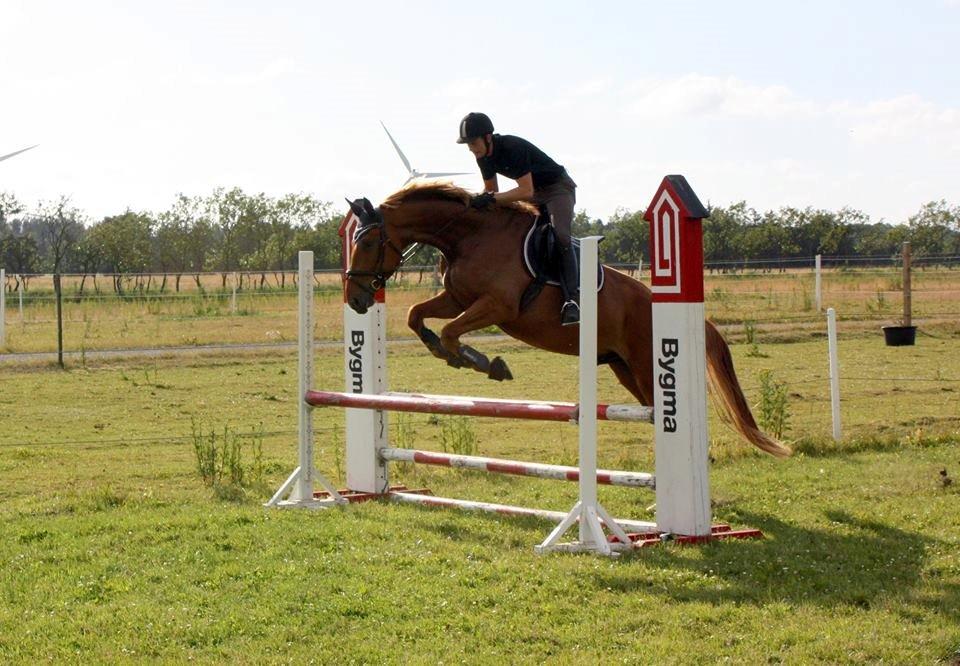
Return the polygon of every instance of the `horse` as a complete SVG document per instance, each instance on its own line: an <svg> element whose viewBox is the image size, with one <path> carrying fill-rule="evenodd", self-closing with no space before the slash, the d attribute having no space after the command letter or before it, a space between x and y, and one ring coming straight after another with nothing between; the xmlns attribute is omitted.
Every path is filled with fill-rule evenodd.
<svg viewBox="0 0 960 666"><path fill-rule="evenodd" d="M478 210L469 205L471 193L444 181L408 184L375 207L365 198L347 202L359 220L346 278L346 301L354 311L363 314L375 303L375 295L402 263L405 250L415 244L426 244L439 250L446 265L439 294L409 307L407 323L432 354L455 368L467 367L500 381L513 378L505 361L499 357L492 360L477 350L460 342L461 335L495 325L507 334L534 347L561 354L579 355L579 327L560 325L561 289L547 286L534 300L521 309L521 298L532 279L523 263L522 243L539 211L524 202ZM608 364L620 383L643 405L653 405L652 296L649 287L621 272L605 267L605 282L598 296L598 364ZM704 322L709 382L721 416L748 442L777 457L789 456L790 447L760 431L739 383L727 343L711 321ZM439 336L424 325L426 319L448 319Z"/></svg>

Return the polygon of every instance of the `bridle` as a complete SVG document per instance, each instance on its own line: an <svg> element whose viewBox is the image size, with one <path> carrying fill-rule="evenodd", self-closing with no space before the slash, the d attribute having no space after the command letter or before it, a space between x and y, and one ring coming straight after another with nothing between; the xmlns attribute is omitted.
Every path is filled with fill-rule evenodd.
<svg viewBox="0 0 960 666"><path fill-rule="evenodd" d="M387 281L397 270L406 258L403 252L388 236L384 219L378 210L374 209L370 212L364 211L364 215L358 215L360 222L355 231L353 241L355 246L366 234L375 229L379 231L378 255L376 264L373 270L362 270L346 269L345 274L347 280L353 281L361 290L373 296L385 285ZM386 258L386 252L388 248L394 251L400 258L400 262L392 270L384 271L384 262ZM373 277L369 284L359 278Z"/></svg>
<svg viewBox="0 0 960 666"><path fill-rule="evenodd" d="M375 229L379 231L379 238L377 262L373 270L361 270L347 269L344 273L346 279L371 296L375 296L377 291L381 289L406 260L416 252L420 244L415 243L405 252L392 241L387 234L386 223L379 209L373 207L364 199L365 206L361 208L355 208L351 205L359 221L353 237L354 247L366 234ZM386 251L389 248L401 258L396 267L388 271L384 271L384 262L386 258ZM471 210L468 205L462 212L449 220L436 232L440 234ZM372 278L369 283L357 278L368 278Z"/></svg>

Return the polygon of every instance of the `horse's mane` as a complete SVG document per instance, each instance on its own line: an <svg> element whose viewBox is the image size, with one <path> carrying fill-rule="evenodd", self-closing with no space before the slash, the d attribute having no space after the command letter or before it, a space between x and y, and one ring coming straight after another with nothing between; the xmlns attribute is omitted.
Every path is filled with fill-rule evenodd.
<svg viewBox="0 0 960 666"><path fill-rule="evenodd" d="M441 200L458 202L467 205L473 195L469 191L444 181L432 181L430 182L414 182L409 184L387 197L380 205L386 208L396 208L404 202L430 200ZM539 212L536 206L527 202L515 202L502 207L510 208L537 216Z"/></svg>

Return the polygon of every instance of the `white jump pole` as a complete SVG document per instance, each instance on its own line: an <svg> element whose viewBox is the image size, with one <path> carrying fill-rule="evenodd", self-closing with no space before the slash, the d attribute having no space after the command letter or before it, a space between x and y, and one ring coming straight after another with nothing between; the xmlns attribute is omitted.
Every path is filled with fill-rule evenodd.
<svg viewBox="0 0 960 666"><path fill-rule="evenodd" d="M652 296L656 485L656 520L658 529L666 533L691 536L709 536L711 532L711 515L708 469L705 326L703 295L703 258L702 221L708 214L683 176L673 175L664 178L644 217L651 225L651 262L650 271Z"/></svg>
<svg viewBox="0 0 960 666"><path fill-rule="evenodd" d="M815 257L815 298L816 308L818 313L822 311L822 289L821 266L821 255L817 254Z"/></svg>
<svg viewBox="0 0 960 666"><path fill-rule="evenodd" d="M558 550L577 552L592 552L611 556L614 552L604 533L604 523L622 547L629 548L631 543L623 528L614 521L598 501L597 484L597 321L598 307L597 282L598 245L601 237L591 236L580 239L580 286L579 363L579 499L568 514L536 549L537 554ZM575 523L579 523L579 540L571 543L560 543L560 539Z"/></svg>
<svg viewBox="0 0 960 666"><path fill-rule="evenodd" d="M330 502L318 503L314 500L314 480L318 481L334 501L340 503L346 502L327 479L315 469L313 443L312 408L303 400L313 381L313 251L300 251L298 257L299 284L298 289L299 317L298 346L298 466L264 506L301 506L308 507L326 505ZM288 492L290 498L282 500Z"/></svg>
<svg viewBox="0 0 960 666"><path fill-rule="evenodd" d="M840 441L842 436L841 425L839 379L839 367L837 345L836 312L834 308L828 308L827 313L828 337L829 370L832 416L832 432L834 441Z"/></svg>

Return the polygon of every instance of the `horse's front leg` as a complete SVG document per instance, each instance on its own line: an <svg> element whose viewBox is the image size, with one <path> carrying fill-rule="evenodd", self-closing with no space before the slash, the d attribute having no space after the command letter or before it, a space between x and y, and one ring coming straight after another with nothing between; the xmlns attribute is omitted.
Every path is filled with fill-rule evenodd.
<svg viewBox="0 0 960 666"><path fill-rule="evenodd" d="M450 365L458 368L466 365L458 355L449 353L441 344L440 338L430 329L424 325L424 320L430 318L451 319L463 313L463 308L453 300L445 290L427 300L409 307L407 324L435 357L445 361Z"/></svg>
<svg viewBox="0 0 960 666"><path fill-rule="evenodd" d="M476 301L452 321L442 328L440 340L443 348L449 353L462 359L467 366L498 381L514 378L502 357L495 357L492 362L486 355L467 345L461 344L459 338L466 333L492 325L497 325L509 319L511 315L511 308L500 303L491 297L485 297Z"/></svg>

